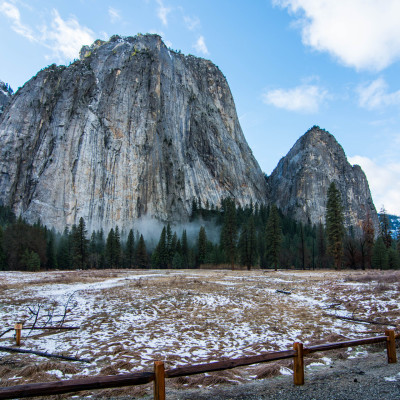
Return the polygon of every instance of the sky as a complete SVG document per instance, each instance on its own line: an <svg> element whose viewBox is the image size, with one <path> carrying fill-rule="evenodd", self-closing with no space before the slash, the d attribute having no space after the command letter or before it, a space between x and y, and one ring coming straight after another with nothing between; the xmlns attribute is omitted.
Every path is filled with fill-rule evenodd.
<svg viewBox="0 0 400 400"><path fill-rule="evenodd" d="M360 164L367 176L375 205L378 211L384 206L388 213L400 215L400 73L400 0L254 0L245 2L237 0L115 0L111 1L101 0L0 0L0 80L9 83L15 91L41 69L53 63L67 65L77 58L82 45L88 45L97 39L107 40L111 35L133 36L139 33L159 33L168 47L211 60L218 66L226 77L231 89L244 135L263 171L269 175L282 157L286 155L298 138L315 124L333 134L342 146L351 164Z"/></svg>

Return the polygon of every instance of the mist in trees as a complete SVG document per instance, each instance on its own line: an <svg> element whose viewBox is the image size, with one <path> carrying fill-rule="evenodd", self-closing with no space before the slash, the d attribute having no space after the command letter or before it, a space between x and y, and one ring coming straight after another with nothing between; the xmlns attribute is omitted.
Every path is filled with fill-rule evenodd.
<svg viewBox="0 0 400 400"><path fill-rule="evenodd" d="M203 206L199 199L193 200L193 213L189 222L183 229L170 224L163 226L157 239L146 237L134 227L122 233L117 225L108 232L101 230L88 232L83 218L75 225L61 233L49 229L38 222L32 225L28 224L21 218L17 219L10 209L0 206L0 270L72 269L103 268L146 268L169 269L210 267L224 264L232 268L268 268L272 269L283 268L305 269L343 267L357 269L377 268L381 269L400 268L400 232L392 233L383 212L379 232L375 233L371 218L368 213L362 225L362 235L355 236L352 229L344 230L341 206L337 191L332 189L329 193L331 199L327 208L326 225L321 221L317 225L303 224L283 215L275 205L251 204L243 207L235 203L234 199L224 199L219 207L207 204Z"/></svg>

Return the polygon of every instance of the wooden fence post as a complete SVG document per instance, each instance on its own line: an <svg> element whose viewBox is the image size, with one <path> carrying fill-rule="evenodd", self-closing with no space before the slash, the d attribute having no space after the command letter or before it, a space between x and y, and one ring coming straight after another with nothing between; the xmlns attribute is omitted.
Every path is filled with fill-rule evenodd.
<svg viewBox="0 0 400 400"><path fill-rule="evenodd" d="M15 323L16 339L16 345L20 347L21 337L22 324L17 323L16 325Z"/></svg>
<svg viewBox="0 0 400 400"><path fill-rule="evenodd" d="M295 342L293 346L294 350L296 350L297 354L293 357L294 361L293 369L294 371L294 384L297 385L303 385L304 383L304 370L303 349L303 344L299 342Z"/></svg>
<svg viewBox="0 0 400 400"><path fill-rule="evenodd" d="M155 361L154 364L154 375L155 373L154 382L154 400L165 400L165 374L164 363L161 361Z"/></svg>
<svg viewBox="0 0 400 400"><path fill-rule="evenodd" d="M387 351L388 363L397 363L396 348L395 334L394 330L387 330L386 329L385 334L387 337L387 341L386 343L387 347Z"/></svg>

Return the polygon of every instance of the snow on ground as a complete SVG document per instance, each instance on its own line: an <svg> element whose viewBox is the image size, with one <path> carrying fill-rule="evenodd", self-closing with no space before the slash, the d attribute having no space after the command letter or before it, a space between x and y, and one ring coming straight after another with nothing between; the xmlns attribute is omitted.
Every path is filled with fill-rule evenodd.
<svg viewBox="0 0 400 400"><path fill-rule="evenodd" d="M64 331L23 331L22 348L91 359L91 363L71 363L51 361L45 373L59 379L91 375L117 373L152 369L153 360L165 360L168 368L180 365L206 362L292 348L294 340L310 344L383 334L385 326L357 323L334 318L340 316L400 323L399 296L399 274L378 271L356 272L314 271L271 271L149 270L104 270L100 271L58 271L34 273L22 272L0 272L0 325L3 332L19 321L30 327L35 319L29 309L37 311L40 305L38 325L43 325L52 314L50 325L55 325L66 315L64 326L79 326L80 330ZM3 385L6 376L9 385L13 376L16 384L34 379L18 376L11 369L0 381ZM43 358L31 355L20 355L21 362L38 364L45 362ZM1 346L14 345L13 331L0 337ZM329 352L312 361L316 364L330 364ZM349 355L364 354L367 348L350 350ZM60 366L73 365L72 372ZM290 295L276 292L278 290L291 291ZM280 373L288 373L287 367L283 366ZM2 357L16 357L0 353Z"/></svg>

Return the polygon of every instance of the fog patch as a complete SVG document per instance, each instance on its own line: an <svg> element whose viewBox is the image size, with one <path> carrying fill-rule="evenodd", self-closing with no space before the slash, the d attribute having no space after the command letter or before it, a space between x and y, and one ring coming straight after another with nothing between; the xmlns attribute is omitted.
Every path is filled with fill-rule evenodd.
<svg viewBox="0 0 400 400"><path fill-rule="evenodd" d="M219 243L220 238L221 226L216 225L215 219L210 221L201 219L196 219L195 221L191 222L175 224L177 223L170 223L172 234L176 232L178 239L181 239L183 231L186 230L188 242L192 247L197 241L201 226L204 226L206 233L207 239L214 243L214 244ZM133 225L133 229L136 235L136 236L142 234L145 241L147 249L151 251L157 246L163 228L168 224L148 216L143 216L136 220Z"/></svg>

